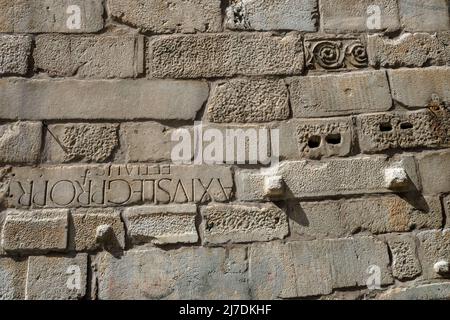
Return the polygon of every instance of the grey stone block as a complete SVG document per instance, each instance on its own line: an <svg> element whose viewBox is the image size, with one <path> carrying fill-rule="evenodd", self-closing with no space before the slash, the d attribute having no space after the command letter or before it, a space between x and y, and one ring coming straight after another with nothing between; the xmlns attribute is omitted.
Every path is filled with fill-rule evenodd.
<svg viewBox="0 0 450 320"><path fill-rule="evenodd" d="M42 137L42 124L39 122L16 122L16 123L0 125L0 163L36 163L40 157Z"/></svg>
<svg viewBox="0 0 450 320"><path fill-rule="evenodd" d="M401 21L402 26L408 31L423 31L427 32L444 31L450 29L450 22L448 1L444 0L429 0L425 1L421 0L399 0L399 5Z"/></svg>
<svg viewBox="0 0 450 320"><path fill-rule="evenodd" d="M421 178L424 194L433 194L446 193L450 192L450 181L449 177L450 167L450 151L441 151L439 152L427 152L419 154L416 157L418 161L418 166Z"/></svg>
<svg viewBox="0 0 450 320"><path fill-rule="evenodd" d="M15 259L7 257L0 257L0 300L20 300L24 299L25 291L25 286L27 267L27 261L23 259Z"/></svg>
<svg viewBox="0 0 450 320"><path fill-rule="evenodd" d="M442 275L437 273L433 266L440 261L450 262L450 229L445 229L443 230L433 230L421 232L416 236L419 240L419 258L421 262L423 271L422 276L425 279L447 278L449 274Z"/></svg>
<svg viewBox="0 0 450 320"><path fill-rule="evenodd" d="M29 59L31 54L32 40L29 36L9 35L2 35L0 38L0 75L16 74L17 75L26 75L28 71Z"/></svg>
<svg viewBox="0 0 450 320"><path fill-rule="evenodd" d="M440 282L438 283L420 284L416 284L406 287L393 288L381 294L378 298L382 300L448 300L450 296L450 282Z"/></svg>

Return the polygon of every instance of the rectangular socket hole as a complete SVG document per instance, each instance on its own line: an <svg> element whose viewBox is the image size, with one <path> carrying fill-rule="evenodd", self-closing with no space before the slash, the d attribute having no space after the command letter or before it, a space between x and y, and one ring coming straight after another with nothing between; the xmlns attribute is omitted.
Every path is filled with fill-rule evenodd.
<svg viewBox="0 0 450 320"><path fill-rule="evenodd" d="M381 132L388 132L393 130L393 128L391 124L392 123L386 122L384 123L380 123L379 127Z"/></svg>
<svg viewBox="0 0 450 320"><path fill-rule="evenodd" d="M400 128L404 130L408 129L412 129L413 128L413 124L412 124L408 122L405 122L400 124Z"/></svg>
<svg viewBox="0 0 450 320"><path fill-rule="evenodd" d="M338 134L330 134L326 136L326 139L325 139L328 144L337 145L341 143L341 134L337 133Z"/></svg>
<svg viewBox="0 0 450 320"><path fill-rule="evenodd" d="M308 147L312 149L317 148L320 146L321 142L321 137L319 136L311 136L308 140Z"/></svg>

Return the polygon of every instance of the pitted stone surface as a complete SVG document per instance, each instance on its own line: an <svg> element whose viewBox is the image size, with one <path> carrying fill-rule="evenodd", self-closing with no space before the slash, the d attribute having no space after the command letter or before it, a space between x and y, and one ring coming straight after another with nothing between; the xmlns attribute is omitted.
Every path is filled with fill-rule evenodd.
<svg viewBox="0 0 450 320"><path fill-rule="evenodd" d="M22 259L4 257L0 257L0 300L20 300L24 299L25 285L27 268L27 264L26 260Z"/></svg>
<svg viewBox="0 0 450 320"><path fill-rule="evenodd" d="M394 288L382 293L379 297L379 299L384 300L447 300L450 295L450 282L443 282L441 283L420 284L414 286Z"/></svg>
<svg viewBox="0 0 450 320"><path fill-rule="evenodd" d="M0 38L0 75L14 74L21 75L25 75L28 71L28 63L31 52L32 42L31 38L27 36L22 36L2 35Z"/></svg>
<svg viewBox="0 0 450 320"><path fill-rule="evenodd" d="M408 235L404 235L402 236L397 236L393 237L388 240L388 244L393 258L392 267L393 276L400 280L404 280L411 279L419 275L422 271L420 263L417 256L417 250L415 240L414 238Z"/></svg>
<svg viewBox="0 0 450 320"><path fill-rule="evenodd" d="M434 264L442 260L446 261L450 260L450 229L445 229L443 230L435 230L425 231L418 234L417 237L419 240L419 256L422 266L423 271L421 276L425 279L445 278L449 275L441 275L437 273L434 269Z"/></svg>

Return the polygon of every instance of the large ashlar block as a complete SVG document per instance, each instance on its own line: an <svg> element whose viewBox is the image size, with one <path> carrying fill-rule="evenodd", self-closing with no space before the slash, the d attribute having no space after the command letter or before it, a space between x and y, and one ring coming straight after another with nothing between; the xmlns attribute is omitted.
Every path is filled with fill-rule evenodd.
<svg viewBox="0 0 450 320"><path fill-rule="evenodd" d="M320 0L320 14L321 26L325 32L336 33L361 32L371 32L386 31L391 32L399 29L400 25L398 8L396 0Z"/></svg>
<svg viewBox="0 0 450 320"><path fill-rule="evenodd" d="M0 80L1 89L0 94L0 119L40 120L71 119L93 120L98 119L133 120L140 119L193 120L207 99L209 91L207 83L194 81L165 81L131 80L29 80L12 78Z"/></svg>
<svg viewBox="0 0 450 320"><path fill-rule="evenodd" d="M427 109L419 111L409 112L382 113L363 115L358 116L357 121L359 141L360 148L365 153L374 153L392 149L424 148L443 147L450 146L450 112L441 116L437 116L432 110Z"/></svg>
<svg viewBox="0 0 450 320"><path fill-rule="evenodd" d="M26 75L28 71L28 66L29 58L31 53L32 41L31 37L27 36L9 35L2 35L0 38L0 75L16 74L19 75Z"/></svg>
<svg viewBox="0 0 450 320"><path fill-rule="evenodd" d="M48 166L35 168L29 167L14 167L10 174L10 181L9 196L7 205L11 207L48 207L52 208L103 207L112 207L134 205L143 203L150 204L188 203L227 202L231 200L233 189L233 182L231 168L224 166L186 166L147 164L116 164L112 165L78 165Z"/></svg>
<svg viewBox="0 0 450 320"><path fill-rule="evenodd" d="M229 29L250 30L262 30L266 31L275 30L292 30L313 32L317 30L318 17L316 0L283 0L279 1L263 0L239 0L228 3L230 4L226 9L226 25Z"/></svg>
<svg viewBox="0 0 450 320"><path fill-rule="evenodd" d="M221 244L229 242L234 243L260 241L267 241L275 239L282 239L288 234L289 230L286 214L279 208L272 204L263 205L253 204L249 205L245 204L228 205L222 204L212 204L202 208L202 224L201 229L203 233L203 239L205 244Z"/></svg>
<svg viewBox="0 0 450 320"><path fill-rule="evenodd" d="M19 300L24 299L25 291L25 287L27 267L27 261L23 259L15 259L7 257L0 257L0 300Z"/></svg>
<svg viewBox="0 0 450 320"><path fill-rule="evenodd" d="M185 204L185 205L149 206L142 206L127 208L124 210L123 215L129 238L135 243L141 243L150 242L158 244L185 243L197 243L198 237L195 222L197 211L196 205Z"/></svg>
<svg viewBox="0 0 450 320"><path fill-rule="evenodd" d="M370 112L388 111L392 105L392 101L389 89L389 86L385 71L366 71L362 72L347 73L336 75L313 76L290 78L290 91L293 116L297 118L304 118L323 117L356 114Z"/></svg>
<svg viewBox="0 0 450 320"><path fill-rule="evenodd" d="M367 231L373 234L380 234L396 232L406 232L418 229L437 229L442 227L443 217L439 197L426 197L415 202L409 201L397 196L383 196L374 198L354 199L306 202L293 202L289 204L289 212L292 235L303 238L325 238L329 237L340 238Z"/></svg>
<svg viewBox="0 0 450 320"><path fill-rule="evenodd" d="M28 258L28 271L26 285L26 300L71 300L82 299L86 293L88 260L87 254L81 253L73 257L66 257L54 256L50 257L42 256L33 256Z"/></svg>
<svg viewBox="0 0 450 320"><path fill-rule="evenodd" d="M95 264L96 270L95 276L98 284L98 298L102 300L122 299L126 300L135 299L233 299L250 299L246 275L247 265L246 250L241 248L228 249L220 248L206 248L190 247L181 249L166 251L155 248L147 250L131 250L126 252L119 259L105 252L99 254L96 258Z"/></svg>
<svg viewBox="0 0 450 320"><path fill-rule="evenodd" d="M34 163L38 161L41 149L42 139L42 126L41 122L16 122L16 123L0 125L0 163L7 163L11 164L18 163Z"/></svg>
<svg viewBox="0 0 450 320"><path fill-rule="evenodd" d="M410 69L388 70L388 75L393 99L405 107L411 107L411 108L428 106L433 99L433 96L437 96L441 101L446 102L450 101L449 78L450 80L450 67L429 67L431 68L419 69Z"/></svg>
<svg viewBox="0 0 450 320"><path fill-rule="evenodd" d="M342 195L368 194L372 193L413 192L420 190L420 184L417 174L414 158L407 156L397 159L388 160L384 155L375 157L361 157L345 159L331 159L320 162L312 161L289 161L281 162L278 168L274 168L271 172L247 170L241 170L237 172L235 177L236 185L236 195L239 200L246 201L256 201L267 200L264 190L265 180L272 175L281 176L287 189L279 198L283 199L300 198L298 199ZM390 183L392 169L398 169L405 174L404 185L396 187Z"/></svg>
<svg viewBox="0 0 450 320"><path fill-rule="evenodd" d="M425 1L421 0L399 0L400 17L402 26L408 31L421 31L428 32L445 31L450 29L450 21L448 1L444 0L429 0Z"/></svg>
<svg viewBox="0 0 450 320"><path fill-rule="evenodd" d="M67 249L68 239L68 228L69 220L68 218L69 210L63 209L52 210L7 210L6 217L3 227L2 234L2 246L5 251L18 252L36 252L63 251Z"/></svg>
<svg viewBox="0 0 450 320"><path fill-rule="evenodd" d="M37 36L35 42L35 48L33 52L34 66L36 70L47 73L51 76L65 77L72 76L76 76L80 78L98 78L102 79L117 78L133 78L144 72L144 38L140 36L74 36L48 34Z"/></svg>
<svg viewBox="0 0 450 320"><path fill-rule="evenodd" d="M272 243L252 245L249 251L249 284L253 299L266 299L303 297L327 294L331 293L333 289L360 286L366 286L366 282L370 276L369 269L376 264L380 269L381 285L391 284L393 280L389 268L389 257L386 244L370 237L362 237L336 240L321 240L294 242L284 244L278 243Z"/></svg>
<svg viewBox="0 0 450 320"><path fill-rule="evenodd" d="M447 278L449 274L448 275L448 270L445 274L441 274L436 271L435 266L437 263L442 262L450 263L450 229L446 229L442 230L433 230L421 232L416 236L419 240L419 256L422 266L423 271L422 276L425 279Z"/></svg>
<svg viewBox="0 0 450 320"><path fill-rule="evenodd" d="M159 0L109 0L108 5L111 16L116 20L122 23L138 28L143 32L160 33L170 33L179 32L184 33L207 32L220 32L222 28L222 23L221 4L220 0L192 0L188 1L182 0L176 0L169 3Z"/></svg>
<svg viewBox="0 0 450 320"><path fill-rule="evenodd" d="M417 155L418 165L424 194L433 194L446 193L450 192L450 151L440 151L438 152L427 152Z"/></svg>
<svg viewBox="0 0 450 320"><path fill-rule="evenodd" d="M304 65L304 59L301 36L297 33L290 33L284 36L274 35L267 33L223 33L221 34L177 35L156 37L150 41L148 59L147 63L152 77L159 78L204 78L227 77L239 75L297 75L302 73Z"/></svg>
<svg viewBox="0 0 450 320"><path fill-rule="evenodd" d="M50 33L54 32L67 33L77 33L96 32L102 29L104 24L103 19L103 15L104 9L102 0L0 0L0 32L40 33Z"/></svg>

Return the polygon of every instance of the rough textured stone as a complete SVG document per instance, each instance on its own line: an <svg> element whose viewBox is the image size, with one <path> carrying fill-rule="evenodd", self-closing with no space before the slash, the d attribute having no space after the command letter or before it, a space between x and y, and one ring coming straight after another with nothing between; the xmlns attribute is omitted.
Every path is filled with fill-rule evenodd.
<svg viewBox="0 0 450 320"><path fill-rule="evenodd" d="M316 0L284 0L280 1L262 0L239 0L230 2L226 10L226 19L225 23L227 27L231 29L252 30L290 30L307 31L312 32L317 30L318 19L317 8L317 4Z"/></svg>
<svg viewBox="0 0 450 320"><path fill-rule="evenodd" d="M450 171L450 153L447 149L447 151L436 152L432 152L424 153L417 155L419 171L421 175L421 180L424 194L433 194L446 193L450 192L450 180L448 174Z"/></svg>
<svg viewBox="0 0 450 320"><path fill-rule="evenodd" d="M395 196L384 196L384 197L311 202L291 202L289 212L291 228L291 235L310 238L343 237L350 236L357 233L369 232L373 234L380 234L394 232L406 232L416 229L436 229L442 227L442 215L439 197L428 197L415 202Z"/></svg>
<svg viewBox="0 0 450 320"><path fill-rule="evenodd" d="M248 299L249 295L246 280L247 264L245 250L241 249L234 249L226 250L222 248L198 248L193 247L167 251L154 248L147 250L129 250L119 260L108 253L100 253L96 260L96 276L98 284L98 298L102 300L119 299L230 299Z"/></svg>
<svg viewBox="0 0 450 320"><path fill-rule="evenodd" d="M379 297L379 299L384 300L448 300L450 296L450 282L443 282L441 283L420 284L416 285L407 287L393 288L387 291L382 293Z"/></svg>
<svg viewBox="0 0 450 320"><path fill-rule="evenodd" d="M406 33L395 39L385 38L379 35L368 36L368 46L369 62L371 66L387 68L392 67L418 67L434 65L436 66L450 64L450 56L446 50L446 45L444 41L435 35L424 33Z"/></svg>
<svg viewBox="0 0 450 320"><path fill-rule="evenodd" d="M221 5L220 0L176 0L168 3L158 0L139 0L135 1L123 0L110 0L108 4L110 12L113 18L118 21L132 26L138 28L141 32L164 33L169 33L180 32L184 33L205 32L219 32L222 28Z"/></svg>
<svg viewBox="0 0 450 320"><path fill-rule="evenodd" d="M40 156L42 136L42 124L39 122L17 122L10 124L0 125L0 163L33 163L37 162Z"/></svg>
<svg viewBox="0 0 450 320"><path fill-rule="evenodd" d="M89 81L69 80L37 80L3 79L0 83L1 88L0 95L0 118L7 119L37 120L66 119L118 119L122 120L141 119L156 119L185 120L194 119L196 115L208 97L208 87L206 83L189 81L160 81L138 80L93 80Z"/></svg>
<svg viewBox="0 0 450 320"><path fill-rule="evenodd" d="M32 41L30 37L26 36L8 35L2 35L0 38L0 75L16 74L17 75L26 75L28 71L28 65L29 59L31 52Z"/></svg>
<svg viewBox="0 0 450 320"><path fill-rule="evenodd" d="M429 0L425 1L421 0L399 0L399 5L401 21L402 26L408 31L421 31L430 32L448 30L450 29L450 21L448 5L448 1L444 0Z"/></svg>
<svg viewBox="0 0 450 320"><path fill-rule="evenodd" d="M104 247L113 249L124 248L125 246L125 232L124 225L121 219L120 211L113 209L79 209L71 214L72 221L70 234L69 246L77 251L92 250ZM109 226L107 233L103 239L99 236L98 229L103 226Z"/></svg>
<svg viewBox="0 0 450 320"><path fill-rule="evenodd" d="M304 61L301 36L295 33L284 36L277 36L265 33L225 33L210 35L201 34L196 36L188 35L163 36L150 41L148 63L151 76L158 78L193 78L228 77L238 75L291 75L300 74L303 69Z"/></svg>
<svg viewBox="0 0 450 320"><path fill-rule="evenodd" d="M195 222L197 211L196 205L191 205L150 206L145 206L126 208L123 214L129 238L135 243L139 243L152 242L158 244L183 243L197 243L198 237Z"/></svg>
<svg viewBox="0 0 450 320"><path fill-rule="evenodd" d="M446 278L450 275L441 275L437 273L434 269L434 264L442 260L445 261L450 261L450 229L445 229L443 230L434 230L421 232L417 236L420 242L419 247L419 256L422 266L423 271L422 275L424 279Z"/></svg>
<svg viewBox="0 0 450 320"><path fill-rule="evenodd" d="M320 14L322 27L325 32L335 33L354 32L369 32L386 31L391 32L397 30L400 26L398 8L396 0L360 0L356 1L352 0L320 0ZM376 17L376 11L369 9L373 6L377 6L380 10L379 25L369 23L371 18Z"/></svg>
<svg viewBox="0 0 450 320"><path fill-rule="evenodd" d="M374 153L391 149L403 149L423 147L426 148L450 146L450 112L442 117L438 117L430 110L417 111L404 113L381 113L358 116L357 120L359 143L361 150L365 153Z"/></svg>
<svg viewBox="0 0 450 320"><path fill-rule="evenodd" d="M34 66L37 71L48 73L51 76L76 76L80 78L131 78L141 74L144 70L143 66L144 58L144 41L143 37L127 36L73 36L55 35L51 34L37 36L35 41L36 45L33 54L34 62Z"/></svg>
<svg viewBox="0 0 450 320"><path fill-rule="evenodd" d="M385 170L391 168L403 168L407 172L409 179L408 187L397 192L420 191L420 184L417 176L414 159L408 156L400 159L393 159L388 161L386 157L362 157L347 159L333 159L318 163L314 161L290 161L282 162L274 174L282 176L285 183L287 192L281 197L285 199L294 198L310 198L341 195L373 193L392 193L385 185ZM236 195L239 200L248 201L258 201L266 199L264 195L264 180L267 174L250 170L241 170L236 172Z"/></svg>
<svg viewBox="0 0 450 320"><path fill-rule="evenodd" d="M16 0L12 1L8 0L0 0L0 32L12 32L35 33L53 32L74 33L97 32L103 28L103 2L100 0ZM74 10L69 10L72 5L78 6L80 10L81 20L80 28L68 27L68 21L74 14Z"/></svg>
<svg viewBox="0 0 450 320"><path fill-rule="evenodd" d="M11 300L24 299L27 262L22 259L16 259L5 257L0 257L0 300Z"/></svg>
<svg viewBox="0 0 450 320"><path fill-rule="evenodd" d="M446 215L446 228L450 228L450 196L448 196L443 199L443 203L444 211Z"/></svg>
<svg viewBox="0 0 450 320"><path fill-rule="evenodd" d="M45 152L45 157L47 161L56 163L76 161L81 162L104 162L110 159L114 151L119 146L118 131L118 126L114 124L100 124L79 123L75 124L57 124L47 126L47 130Z"/></svg>
<svg viewBox="0 0 450 320"><path fill-rule="evenodd" d="M290 80L290 85L291 101L293 112L293 116L299 118L308 117L319 117L354 114L369 112L386 111L391 108L392 102L389 90L389 86L386 75L384 71L365 71L367 72L349 73L338 75L311 76L294 78Z"/></svg>
<svg viewBox="0 0 450 320"><path fill-rule="evenodd" d="M4 250L13 252L17 251L21 252L40 251L62 251L66 250L68 240L68 215L69 211L64 209L58 210L32 210L28 211L14 210L8 210L6 218L4 223L2 235L2 245Z"/></svg>
<svg viewBox="0 0 450 320"><path fill-rule="evenodd" d="M202 208L202 222L203 242L206 244L218 244L230 242L242 242L265 241L276 239L282 239L287 235L289 231L286 214L279 208L273 204L267 205L242 205L238 204L234 205L212 204Z"/></svg>
<svg viewBox="0 0 450 320"><path fill-rule="evenodd" d="M437 95L441 101L447 102L450 101L450 91L448 88L448 84L450 76L450 67L431 67L424 69L410 69L388 70L388 75L391 87L392 96L395 101L406 107L426 107L432 100L433 95Z"/></svg>
<svg viewBox="0 0 450 320"><path fill-rule="evenodd" d="M289 118L288 91L286 85L282 80L257 80L236 79L226 82L222 82L216 83L212 91L208 104L208 120L212 122L233 122L237 123L256 122L268 122L278 120L283 120Z"/></svg>
<svg viewBox="0 0 450 320"><path fill-rule="evenodd" d="M373 265L380 267L381 275L381 285L393 283L392 277L388 268L389 260L387 248L385 244L369 237L332 240L292 242L287 244L273 243L252 245L249 254L249 279L250 291L253 298L261 299L287 298L313 296L331 293L334 288L342 288L360 286L365 286L370 275L366 270Z"/></svg>
<svg viewBox="0 0 450 320"><path fill-rule="evenodd" d="M401 236L395 236L388 239L388 243L392 256L392 271L394 277L400 280L406 280L411 279L419 275L422 271L420 263L417 256L417 250L414 238L408 235L403 235Z"/></svg>
<svg viewBox="0 0 450 320"><path fill-rule="evenodd" d="M26 300L69 300L80 299L84 297L86 293L87 273L87 254L80 253L73 257L61 257L57 256L53 257L37 256L28 257L28 271L26 285Z"/></svg>
<svg viewBox="0 0 450 320"><path fill-rule="evenodd" d="M112 164L108 165L79 165L45 166L36 168L28 167L16 167L12 169L9 190L8 206L24 208L33 207L66 208L89 207L110 207L125 206L146 203L150 204L187 203L227 202L232 199L233 189L233 182L231 168L223 166L208 166L156 164Z"/></svg>

